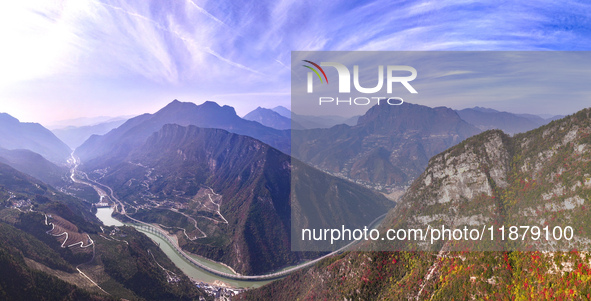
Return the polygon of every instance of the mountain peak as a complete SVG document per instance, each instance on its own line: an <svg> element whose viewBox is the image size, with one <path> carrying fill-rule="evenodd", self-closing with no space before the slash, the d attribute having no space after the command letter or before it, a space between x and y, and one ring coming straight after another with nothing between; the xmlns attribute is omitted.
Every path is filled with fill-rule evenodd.
<svg viewBox="0 0 591 301"><path fill-rule="evenodd" d="M187 107L191 107L196 106L194 103L190 102L182 102L176 99L174 99L174 100L158 111L159 112L173 110L186 109Z"/></svg>
<svg viewBox="0 0 591 301"><path fill-rule="evenodd" d="M122 125L104 135L89 139L76 149L76 153L88 166L101 165L103 161L115 162L127 156L130 148L140 145L153 133L161 129L164 124L176 124L184 126L193 125L206 128L217 128L227 130L234 133L253 137L271 145L285 152L289 152L289 133L275 130L254 122L245 120L239 117L232 106L222 106L212 101L207 101L199 105L191 102L182 102L175 100L154 114L144 114L130 119Z"/></svg>
<svg viewBox="0 0 591 301"><path fill-rule="evenodd" d="M291 118L291 111L285 107L281 106L274 107L276 108L270 109L276 112L285 117L290 118Z"/></svg>
<svg viewBox="0 0 591 301"><path fill-rule="evenodd" d="M440 124L440 126L447 125L453 128L457 122L461 122L460 117L452 109L445 107L439 107L433 108L421 105L406 102L401 105L396 106L384 105L376 105L369 109L367 113L359 118L357 126L371 126L376 128L391 129L404 129L423 130L427 129L432 130L437 128L436 124Z"/></svg>
<svg viewBox="0 0 591 301"><path fill-rule="evenodd" d="M166 106L164 107L175 106L181 106L185 104L189 104L186 102L182 102L176 99L175 99Z"/></svg>
<svg viewBox="0 0 591 301"><path fill-rule="evenodd" d="M220 106L217 102L211 101L208 100L201 104L202 105L197 105L196 107L203 110L206 110L206 112L216 113L220 113L229 118L231 118L238 117L234 108L230 106L226 105Z"/></svg>
<svg viewBox="0 0 591 301"><path fill-rule="evenodd" d="M16 118L7 113L0 113L0 122L6 122L15 123L19 123L20 121Z"/></svg>
<svg viewBox="0 0 591 301"><path fill-rule="evenodd" d="M156 114L170 114L185 113L199 111L203 111L213 113L217 113L222 112L226 116L231 116L236 115L235 109L233 107L225 105L222 107L217 103L213 101L206 101L202 104L198 105L192 102L182 102L175 99L167 105L158 111Z"/></svg>
<svg viewBox="0 0 591 301"><path fill-rule="evenodd" d="M51 132L38 123L23 123L7 113L0 113L0 147L11 150L18 149L25 149L33 151L58 164L65 163L70 154L71 150Z"/></svg>
<svg viewBox="0 0 591 301"><path fill-rule="evenodd" d="M274 114L280 114L270 109L266 108L265 108L258 106L257 108L252 111L251 110L251 114L253 112L268 112Z"/></svg>
<svg viewBox="0 0 591 301"><path fill-rule="evenodd" d="M499 113L500 111L494 109L488 108L477 106L474 107L470 109L473 110L485 113Z"/></svg>
<svg viewBox="0 0 591 301"><path fill-rule="evenodd" d="M217 103L216 102L207 100L208 101L206 101L202 104L199 106L206 107L213 107L220 108L221 106Z"/></svg>
<svg viewBox="0 0 591 301"><path fill-rule="evenodd" d="M282 130L291 128L291 120L275 111L267 108L263 108L259 106L254 110L242 117L247 120L255 121L266 126L273 128Z"/></svg>

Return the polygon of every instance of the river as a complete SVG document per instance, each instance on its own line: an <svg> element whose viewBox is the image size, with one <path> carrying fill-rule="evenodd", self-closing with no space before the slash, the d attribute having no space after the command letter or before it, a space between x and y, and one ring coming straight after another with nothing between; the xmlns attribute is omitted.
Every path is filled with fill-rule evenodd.
<svg viewBox="0 0 591 301"><path fill-rule="evenodd" d="M179 255L169 243L158 236L148 232L141 231L154 241L159 244L160 248L171 260L172 262L188 276L194 280L212 284L217 280L225 283L232 287L241 288L256 288L273 281L274 280L256 281L244 281L228 279L209 273L206 271L195 267ZM195 256L190 256L193 258L217 270L231 273L231 271L226 267L220 264Z"/></svg>
<svg viewBox="0 0 591 301"><path fill-rule="evenodd" d="M171 244L173 243L157 235L145 231L139 228L148 226L158 232L159 230L148 224L132 218L125 214L125 207L123 203L116 198L111 188L102 184L92 181L86 176L87 180L80 180L76 178L76 171L79 161L72 154L72 159L73 167L71 171L71 177L72 181L93 187L101 197L109 197L119 206L121 213L139 224L125 224L120 221L113 218L112 215L114 208L98 208L96 216L107 226L121 226L126 225L135 227L139 231L144 233L157 243L174 264L187 275L196 281L214 284L214 281L222 282L232 287L241 288L250 288L259 287L274 280L285 276L295 271L312 265L331 255L339 253L348 248L357 242L354 241L338 250L318 258L296 266L286 268L269 274L257 276L248 276L236 275L231 269L224 265L214 261L177 249L190 259L184 258L176 251L177 247ZM371 227L376 227L386 214L371 222ZM102 186L111 193L109 194L102 188L98 186ZM195 261L192 264L189 260Z"/></svg>
<svg viewBox="0 0 591 301"><path fill-rule="evenodd" d="M255 281L243 281L223 278L217 275L212 274L191 264L176 252L169 242L156 235L136 228L136 229L149 237L158 244L160 248L178 268L182 270L187 276L196 281L212 284L216 281L220 281L232 287L253 288L259 287L272 281L273 280ZM96 215L103 223L106 226L122 226L127 225L112 217L114 209L110 207L105 207L103 208L98 208ZM194 255L189 254L192 258L209 267L218 271L233 274L233 271L227 267L219 263Z"/></svg>
<svg viewBox="0 0 591 301"><path fill-rule="evenodd" d="M114 209L110 207L105 207L101 208L98 208L97 211L96 215L98 219L102 221L102 223L106 226L123 226L124 224L118 220L112 217L113 211L114 213Z"/></svg>

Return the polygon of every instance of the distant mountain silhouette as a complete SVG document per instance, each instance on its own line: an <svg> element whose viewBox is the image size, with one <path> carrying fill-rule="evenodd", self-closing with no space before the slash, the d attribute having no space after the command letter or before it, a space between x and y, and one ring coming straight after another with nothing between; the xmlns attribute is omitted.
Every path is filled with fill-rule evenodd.
<svg viewBox="0 0 591 301"><path fill-rule="evenodd" d="M282 130L291 129L292 126L290 118L282 116L282 115L270 109L263 108L258 106L256 109L250 112L243 117L244 119L258 122L266 126L277 129Z"/></svg>
<svg viewBox="0 0 591 301"><path fill-rule="evenodd" d="M81 158L82 162L87 168L107 164L112 164L123 160L132 149L143 144L150 135L159 130L166 124L195 125L200 127L225 129L231 132L256 138L284 152L289 153L290 138L289 131L281 131L264 126L257 122L242 119L238 116L233 108L229 106L220 106L214 102L208 101L200 105L188 102L182 102L175 100L154 114L144 114L127 120L124 124L102 136L94 135L76 149L75 154Z"/></svg>
<svg viewBox="0 0 591 301"><path fill-rule="evenodd" d="M60 140L50 131L37 123L22 123L17 119L6 113L0 113L0 147L10 150L17 149L28 149L43 156L48 160L58 164L65 164L67 160L70 156L71 150L67 145Z"/></svg>
<svg viewBox="0 0 591 301"><path fill-rule="evenodd" d="M292 120L292 129L306 129L325 128L329 128L336 125L343 124L352 125L350 126L356 125L359 116L348 117L328 115L323 116L301 115L293 113L288 109L282 106L279 106L271 109L279 114Z"/></svg>
<svg viewBox="0 0 591 301"><path fill-rule="evenodd" d="M503 130L505 133L513 135L513 134L526 132L548 123L554 119L545 119L539 116L530 114L515 114L507 112L501 112L493 109L478 107L456 110L456 111L462 119L482 130L497 129ZM553 116L558 120L560 116Z"/></svg>
<svg viewBox="0 0 591 301"><path fill-rule="evenodd" d="M105 122L94 125L82 126L70 126L63 128L51 130L54 134L71 148L74 149L83 144L90 136L95 135L102 135L107 133L111 130L118 127L124 123L127 119L121 119L113 121Z"/></svg>
<svg viewBox="0 0 591 301"><path fill-rule="evenodd" d="M27 174L52 186L57 187L65 185L69 170L64 166L59 166L49 161L42 156L29 150L20 149L16 150L9 150L0 148L0 162L4 163L21 172Z"/></svg>
<svg viewBox="0 0 591 301"><path fill-rule="evenodd" d="M278 106L271 109L272 110L278 113L283 116L291 119L291 111L288 109L282 106Z"/></svg>
<svg viewBox="0 0 591 301"><path fill-rule="evenodd" d="M338 125L344 124L352 126L356 125L359 116L347 117L332 115L322 115L318 116L312 115L303 115L292 113L292 120L300 126L300 128L311 129L325 128L329 128Z"/></svg>

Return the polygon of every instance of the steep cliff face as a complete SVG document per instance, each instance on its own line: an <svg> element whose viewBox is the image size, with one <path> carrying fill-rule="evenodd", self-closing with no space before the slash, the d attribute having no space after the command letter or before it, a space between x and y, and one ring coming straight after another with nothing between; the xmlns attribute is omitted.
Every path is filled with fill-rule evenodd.
<svg viewBox="0 0 591 301"><path fill-rule="evenodd" d="M382 228L387 229L394 228L423 229L429 225L436 228L444 225L448 228L461 228L465 226L475 227L487 224L500 224L504 219L504 206L501 199L502 190L508 188L513 152L513 142L510 137L499 130L485 132L477 136L473 137L451 149L433 157L425 171L413 184L384 222ZM437 244L434 248L439 249L442 244ZM394 250L402 246L395 245Z"/></svg>
<svg viewBox="0 0 591 301"><path fill-rule="evenodd" d="M591 109L587 109L526 133L511 138L499 131L489 131L473 137L432 158L427 168L415 181L381 226L381 230L445 225L450 228L493 226L548 226L573 227L575 238L564 245L553 241L543 243L527 238L490 244L441 242L434 245L431 252L352 252L328 259L314 267L241 296L244 300L264 297L289 296L293 298L331 299L436 300L465 299L548 299L583 300L591 297L591 266L588 253L591 226L588 218L589 202L591 195ZM384 247L381 241L368 246ZM476 249L475 245L488 248ZM401 243L393 247L405 247Z"/></svg>
<svg viewBox="0 0 591 301"><path fill-rule="evenodd" d="M590 110L582 111L532 131L511 138L499 131L489 131L474 137L432 158L425 172L418 178L393 211L384 226L396 228L402 226L416 227L445 225L452 228L467 226L514 226L563 227L570 226L580 234L579 238L569 242L569 248L589 248L589 228L585 217L591 190L591 155L589 151L591 129L589 116ZM511 242L502 248L517 247L522 248L539 244L525 238L523 244ZM543 250L559 250L566 245L550 243Z"/></svg>

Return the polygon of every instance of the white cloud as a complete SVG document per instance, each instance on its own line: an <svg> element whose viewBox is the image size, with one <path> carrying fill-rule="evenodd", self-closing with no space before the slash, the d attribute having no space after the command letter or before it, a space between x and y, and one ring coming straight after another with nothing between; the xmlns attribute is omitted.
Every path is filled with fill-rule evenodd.
<svg viewBox="0 0 591 301"><path fill-rule="evenodd" d="M164 102L163 97L173 99L180 95L222 95L247 95L249 104L256 107L256 93L273 93L290 88L290 53L294 50L503 50L590 49L589 20L590 5L582 1L551 2L537 1L502 3L495 1L393 1L379 0L362 3L347 1L312 2L291 0L278 1L234 2L215 0L156 1L142 0L65 0L59 1L31 0L27 1L4 1L0 6L0 112L10 98L14 103L39 104L41 112L75 103L101 101L105 106L134 103L143 106L147 100ZM465 69L452 68L441 76L462 75ZM270 103L274 97L287 102L285 95L265 95ZM46 98L46 105L35 98Z"/></svg>

